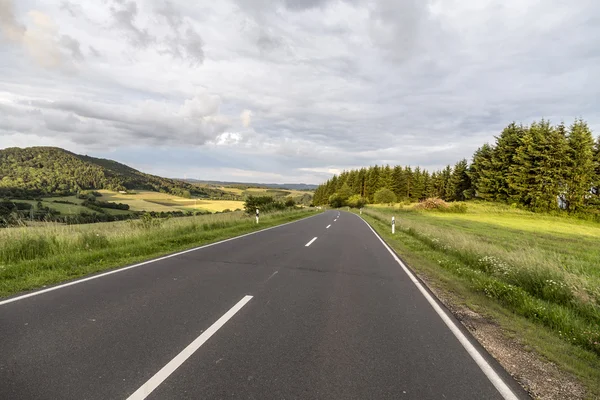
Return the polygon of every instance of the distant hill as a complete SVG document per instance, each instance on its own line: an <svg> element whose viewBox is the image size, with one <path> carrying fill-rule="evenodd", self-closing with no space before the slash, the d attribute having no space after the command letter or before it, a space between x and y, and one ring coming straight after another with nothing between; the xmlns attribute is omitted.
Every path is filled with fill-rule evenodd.
<svg viewBox="0 0 600 400"><path fill-rule="evenodd" d="M180 196L187 197L193 196L230 198L232 194L213 188L201 187L179 180L165 178L143 173L128 166L111 160L96 158L85 155L79 155L60 148L52 147L31 147L27 148L8 148L0 150L0 197L24 197L53 195L58 196L73 194L81 190L99 189L118 190L148 190L169 193Z"/></svg>
<svg viewBox="0 0 600 400"><path fill-rule="evenodd" d="M263 188L273 189L292 190L304 190L309 191L314 190L319 186L317 185L300 183L298 184L289 183L289 184L258 183L238 182L218 181L214 181L191 179L185 179L185 181L190 183L210 185L217 186L224 186L246 188L254 187Z"/></svg>

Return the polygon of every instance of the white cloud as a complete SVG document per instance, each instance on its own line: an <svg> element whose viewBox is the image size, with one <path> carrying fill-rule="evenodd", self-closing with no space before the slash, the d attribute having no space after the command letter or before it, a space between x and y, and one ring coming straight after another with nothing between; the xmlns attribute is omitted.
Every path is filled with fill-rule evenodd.
<svg viewBox="0 0 600 400"><path fill-rule="evenodd" d="M0 0L0 30L3 61L0 67L0 146L57 143L74 149L107 154L118 148L121 162L134 161L135 148L143 146L156 171L194 170L223 179L238 170L277 181L322 180L333 171L370 164L409 164L437 168L464 158L513 120L525 122L545 117L556 122L582 116L598 132L600 117L596 106L599 87L596 43L589 38L600 37L600 26L593 20L600 7L594 0L559 1L509 0L500 3L490 0L235 0L190 2L181 0L108 0L104 1ZM197 156L169 158L170 149L193 148Z"/></svg>

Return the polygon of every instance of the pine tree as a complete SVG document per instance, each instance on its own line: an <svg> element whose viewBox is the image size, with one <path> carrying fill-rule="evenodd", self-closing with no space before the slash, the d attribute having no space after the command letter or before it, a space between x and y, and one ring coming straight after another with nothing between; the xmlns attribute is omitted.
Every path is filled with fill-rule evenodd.
<svg viewBox="0 0 600 400"><path fill-rule="evenodd" d="M450 195L451 191L450 184L450 179L452 175L452 169L450 165L447 165L443 171L441 173L441 192L440 190L441 195L440 198L444 200L450 200Z"/></svg>
<svg viewBox="0 0 600 400"><path fill-rule="evenodd" d="M518 148L521 146L523 137L525 133L525 129L522 125L518 126L513 122L503 130L500 136L496 138L497 142L493 153L491 173L486 178L490 180L490 186L495 193L492 198L505 201L514 196L514 193L510 187L509 182L509 172L514 163Z"/></svg>
<svg viewBox="0 0 600 400"><path fill-rule="evenodd" d="M426 199L426 198L430 198L437 197L436 194L435 182L436 180L436 172L435 172L431 174L430 175L428 171L425 171L425 188L423 197Z"/></svg>
<svg viewBox="0 0 600 400"><path fill-rule="evenodd" d="M384 188L391 189L392 187L392 170L389 165L386 165L385 167L381 169L379 180L379 188Z"/></svg>
<svg viewBox="0 0 600 400"><path fill-rule="evenodd" d="M472 182L475 197L485 199L494 199L497 193L497 188L493 187L496 180L494 178L494 173L492 163L494 148L486 143L474 153L472 162L468 173Z"/></svg>
<svg viewBox="0 0 600 400"><path fill-rule="evenodd" d="M521 145L517 150L507 179L511 195L510 200L519 203L524 204L534 209L541 210L550 210L558 208L558 197L564 184L566 143L562 128L554 128L547 122L543 120L539 123L533 123L521 138Z"/></svg>
<svg viewBox="0 0 600 400"><path fill-rule="evenodd" d="M373 197L375 193L379 188L379 182L380 168L376 165L368 170L368 175L366 181L365 196L369 202L373 202L374 198Z"/></svg>
<svg viewBox="0 0 600 400"><path fill-rule="evenodd" d="M413 186L411 200L414 201L419 201L424 199L425 187L425 182L423 173L420 167L416 167L413 174Z"/></svg>
<svg viewBox="0 0 600 400"><path fill-rule="evenodd" d="M594 142L592 134L586 123L581 120L577 120L570 128L568 139L568 155L569 163L566 172L565 197L567 209L573 211L581 208L586 204L586 199L589 195L594 182L595 171L594 154Z"/></svg>
<svg viewBox="0 0 600 400"><path fill-rule="evenodd" d="M468 170L468 164L466 159L464 159L458 162L457 162L449 179L448 185L449 189L449 193L447 194L448 200L453 201L464 201L466 198L465 194L471 187L471 180L467 172Z"/></svg>
<svg viewBox="0 0 600 400"><path fill-rule="evenodd" d="M406 198L406 180L403 169L401 166L398 165L393 168L392 175L392 179L391 188L397 197L398 201L403 199Z"/></svg>

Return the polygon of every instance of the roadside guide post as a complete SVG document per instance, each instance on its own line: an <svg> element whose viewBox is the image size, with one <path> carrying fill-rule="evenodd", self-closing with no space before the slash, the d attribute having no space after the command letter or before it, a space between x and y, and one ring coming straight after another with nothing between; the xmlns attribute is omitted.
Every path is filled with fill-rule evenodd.
<svg viewBox="0 0 600 400"><path fill-rule="evenodd" d="M257 207L256 212L256 222L258 225L259 221L259 210Z"/></svg>
<svg viewBox="0 0 600 400"><path fill-rule="evenodd" d="M362 206L360 209L360 215L362 215Z"/></svg>
<svg viewBox="0 0 600 400"><path fill-rule="evenodd" d="M395 217L392 217L392 234L395 234Z"/></svg>

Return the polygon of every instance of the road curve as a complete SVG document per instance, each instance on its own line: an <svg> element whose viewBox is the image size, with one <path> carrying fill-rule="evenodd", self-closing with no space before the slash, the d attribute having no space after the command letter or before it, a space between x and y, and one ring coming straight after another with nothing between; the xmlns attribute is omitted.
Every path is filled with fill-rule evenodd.
<svg viewBox="0 0 600 400"><path fill-rule="evenodd" d="M529 398L517 383L492 359L448 313L441 311L450 325L446 324L379 238L357 215L329 210L311 218L37 295L0 305L0 399L200 399L488 399ZM481 358L479 366L460 340L461 336ZM495 376L506 389L502 394L493 382Z"/></svg>

